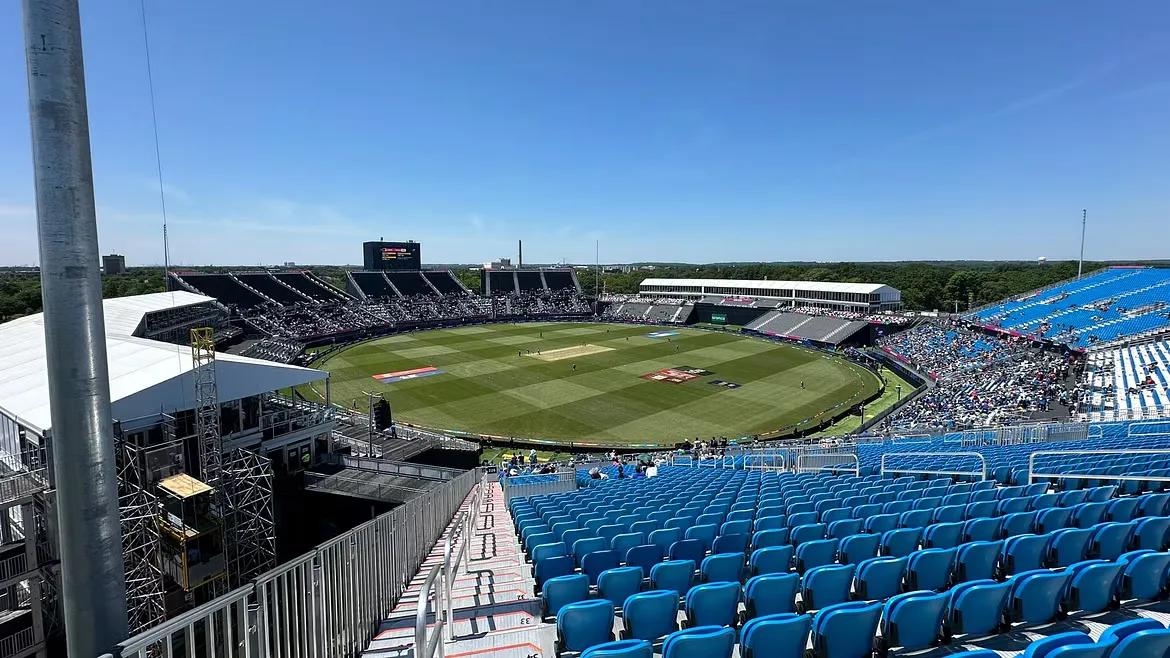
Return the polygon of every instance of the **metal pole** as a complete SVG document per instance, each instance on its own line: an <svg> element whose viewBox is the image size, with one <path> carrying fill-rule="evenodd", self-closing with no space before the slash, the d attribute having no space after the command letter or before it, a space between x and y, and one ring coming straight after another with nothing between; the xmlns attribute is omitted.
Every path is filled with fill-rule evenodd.
<svg viewBox="0 0 1170 658"><path fill-rule="evenodd" d="M127 637L126 593L119 514L99 259L78 0L23 0L32 148L37 207L46 349L52 428L51 436L68 655L86 657L114 651L116 644Z"/></svg>
<svg viewBox="0 0 1170 658"><path fill-rule="evenodd" d="M1083 263L1085 239L1085 235L1087 216L1087 210L1082 208L1082 235L1080 252L1080 256L1078 264L1078 273L1077 278L1080 279L1083 271Z"/></svg>
<svg viewBox="0 0 1170 658"><path fill-rule="evenodd" d="M373 413L373 407L374 393L370 392L367 392L367 427L368 449L370 458L374 458L374 438Z"/></svg>

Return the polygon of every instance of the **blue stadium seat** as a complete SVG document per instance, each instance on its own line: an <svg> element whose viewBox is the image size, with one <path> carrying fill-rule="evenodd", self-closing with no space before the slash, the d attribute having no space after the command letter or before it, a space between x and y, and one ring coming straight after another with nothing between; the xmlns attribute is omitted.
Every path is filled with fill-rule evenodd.
<svg viewBox="0 0 1170 658"><path fill-rule="evenodd" d="M1065 567L1085 559L1093 533L1092 529L1068 528L1051 533L1048 547L1047 560L1047 566Z"/></svg>
<svg viewBox="0 0 1170 658"><path fill-rule="evenodd" d="M1168 533L1170 533L1170 517L1151 517L1139 520L1135 528L1135 548L1163 551L1170 547L1168 540Z"/></svg>
<svg viewBox="0 0 1170 658"><path fill-rule="evenodd" d="M583 652L580 658L653 658L653 649L651 644L644 640L620 640L613 642L609 642L591 647Z"/></svg>
<svg viewBox="0 0 1170 658"><path fill-rule="evenodd" d="M882 616L882 631L879 650L897 647L912 650L930 647L939 642L942 636L943 622L950 596L948 593L935 593L923 591L900 594L890 598L885 604Z"/></svg>
<svg viewBox="0 0 1170 658"><path fill-rule="evenodd" d="M1107 521L1120 522L1127 522L1136 518L1138 514L1138 506L1141 500L1137 498L1121 498L1112 501L1107 509L1105 517Z"/></svg>
<svg viewBox="0 0 1170 658"><path fill-rule="evenodd" d="M1009 609L1012 620L1033 623L1045 623L1053 620L1061 614L1065 593L1072 575L1068 570L1057 572L1042 570L1023 573L1013 577Z"/></svg>
<svg viewBox="0 0 1170 658"><path fill-rule="evenodd" d="M800 581L801 603L800 611L811 611L846 602L850 600L850 593L855 569L854 565L841 565L834 564L820 566L808 570Z"/></svg>
<svg viewBox="0 0 1170 658"><path fill-rule="evenodd" d="M1162 598L1167 593L1167 574L1170 569L1170 553L1155 552L1146 550L1139 550L1119 557L1118 561L1124 565L1119 590L1121 599L1154 600Z"/></svg>
<svg viewBox="0 0 1170 658"><path fill-rule="evenodd" d="M711 549L712 553L726 553L735 552L743 554L748 550L749 535L741 533L731 534L720 535L715 538Z"/></svg>
<svg viewBox="0 0 1170 658"><path fill-rule="evenodd" d="M685 595L691 586L696 565L693 560L672 560L656 564L650 570L650 585L653 590L672 590L677 591L680 597Z"/></svg>
<svg viewBox="0 0 1170 658"><path fill-rule="evenodd" d="M700 574L702 582L739 582L744 568L744 555L741 551L737 553L724 553L711 555L704 558L700 564Z"/></svg>
<svg viewBox="0 0 1170 658"><path fill-rule="evenodd" d="M629 549L635 546L641 545L645 543L645 536L641 533L624 533L614 536L610 541L610 548L616 552L623 561Z"/></svg>
<svg viewBox="0 0 1170 658"><path fill-rule="evenodd" d="M711 549L718 531L718 526L714 524L704 524L693 526L687 529L684 534L684 540L696 540L701 543L702 549L704 553Z"/></svg>
<svg viewBox="0 0 1170 658"><path fill-rule="evenodd" d="M916 527L888 531L882 535L880 546L880 552L883 556L900 557L907 556L918 548L922 532L922 528Z"/></svg>
<svg viewBox="0 0 1170 658"><path fill-rule="evenodd" d="M637 566L642 568L644 574L649 574L651 568L656 564L662 561L664 555L661 547L654 544L645 544L632 547L625 554L625 563L629 566Z"/></svg>
<svg viewBox="0 0 1170 658"><path fill-rule="evenodd" d="M607 549L587 553L581 560L581 572L588 577L591 585L597 585L599 577L601 573L607 570L618 568L620 564L618 556L615 551Z"/></svg>
<svg viewBox="0 0 1170 658"><path fill-rule="evenodd" d="M534 564L545 558L567 556L567 548L563 542L553 542L551 543L543 544L533 547L531 553L531 559Z"/></svg>
<svg viewBox="0 0 1170 658"><path fill-rule="evenodd" d="M1120 640L1117 645L1110 653L1110 658L1167 658L1170 654L1170 630L1164 629L1139 631Z"/></svg>
<svg viewBox="0 0 1170 658"><path fill-rule="evenodd" d="M1079 528L1089 528L1103 521L1109 504L1108 502L1087 502L1073 508L1073 524Z"/></svg>
<svg viewBox="0 0 1170 658"><path fill-rule="evenodd" d="M845 519L832 522L828 525L827 534L828 538L844 539L845 537L861 533L862 529L862 521L858 519Z"/></svg>
<svg viewBox="0 0 1170 658"><path fill-rule="evenodd" d="M575 557L577 567L580 568L582 564L582 560L586 554L609 549L610 543L609 541L600 537L581 538L570 545L570 554Z"/></svg>
<svg viewBox="0 0 1170 658"><path fill-rule="evenodd" d="M948 634L955 636L965 635L974 636L984 636L1000 632L1006 628L1006 614L1012 582L1006 581L1001 583L988 579L960 583L951 589L946 620Z"/></svg>
<svg viewBox="0 0 1170 658"><path fill-rule="evenodd" d="M638 567L620 567L609 569L601 572L597 579L598 596L603 599L607 599L614 603L616 607L622 607L626 599L640 591L642 580L642 569Z"/></svg>
<svg viewBox="0 0 1170 658"><path fill-rule="evenodd" d="M1066 597L1066 609L1082 612L1101 612L1117 606L1119 599L1119 588L1122 572L1125 565L1121 563L1102 560L1091 560L1071 565L1068 569L1072 574Z"/></svg>
<svg viewBox="0 0 1170 658"><path fill-rule="evenodd" d="M539 592L545 583L552 578L573 574L575 569L574 561L571 557L565 556L557 556L555 557L546 557L536 562L534 568L534 578L536 582L536 587Z"/></svg>
<svg viewBox="0 0 1170 658"><path fill-rule="evenodd" d="M874 641L882 611L882 603L849 602L822 609L814 618L811 632L812 650L816 658L864 658L870 656L873 650Z"/></svg>
<svg viewBox="0 0 1170 658"><path fill-rule="evenodd" d="M669 548L667 555L669 560L691 560L697 564L702 560L706 553L702 540L698 539L683 539L672 544Z"/></svg>
<svg viewBox="0 0 1170 658"><path fill-rule="evenodd" d="M1075 631L1056 634L1031 642L1023 654L1024 658L1043 658L1065 656L1067 651L1063 650L1054 654L1057 649L1068 647L1084 648L1094 644L1092 638L1084 633Z"/></svg>
<svg viewBox="0 0 1170 658"><path fill-rule="evenodd" d="M559 610L566 605L587 600L589 596L589 578L582 574L575 574L554 577L546 581L541 593L542 609L542 617L556 616Z"/></svg>
<svg viewBox="0 0 1170 658"><path fill-rule="evenodd" d="M662 658L730 658L736 641L736 632L731 628L715 626L704 626L702 627L689 628L674 632L665 639L662 649Z"/></svg>
<svg viewBox="0 0 1170 658"><path fill-rule="evenodd" d="M862 561L876 556L879 548L881 536L872 534L855 534L842 539L839 546L839 561L844 564L856 564Z"/></svg>
<svg viewBox="0 0 1170 658"><path fill-rule="evenodd" d="M1012 575L1044 568L1048 557L1050 535L1034 535L1028 534L1010 537L1004 540L1001 564L1005 575Z"/></svg>
<svg viewBox="0 0 1170 658"><path fill-rule="evenodd" d="M756 532L767 530L771 530L786 529L787 527L785 515L780 515L758 518L754 521L753 530Z"/></svg>
<svg viewBox="0 0 1170 658"><path fill-rule="evenodd" d="M796 594L801 582L801 577L794 573L773 573L751 577L744 586L745 618L750 619L757 617L783 613L790 613L795 611Z"/></svg>
<svg viewBox="0 0 1170 658"><path fill-rule="evenodd" d="M647 539L649 543L654 544L659 546L665 555L673 543L682 540L682 531L676 528L665 528L651 532Z"/></svg>
<svg viewBox="0 0 1170 658"><path fill-rule="evenodd" d="M825 539L827 535L827 525L818 523L797 526L792 528L790 534L790 543L798 548L802 544L807 542Z"/></svg>
<svg viewBox="0 0 1170 658"><path fill-rule="evenodd" d="M698 585L689 590L685 597L684 607L686 615L686 623L688 627L716 626L731 626L735 624L741 592L740 584L729 582L718 582Z"/></svg>
<svg viewBox="0 0 1170 658"><path fill-rule="evenodd" d="M923 534L923 547L928 548L951 548L958 547L963 541L963 532L964 524L960 522L944 522L934 524L925 528Z"/></svg>
<svg viewBox="0 0 1170 658"><path fill-rule="evenodd" d="M639 593L627 598L622 608L623 625L622 638L627 639L637 639L655 641L670 634L678 629L677 616L679 608L679 594L672 590L653 590Z"/></svg>
<svg viewBox="0 0 1170 658"><path fill-rule="evenodd" d="M795 567L798 572L803 573L811 568L835 562L839 540L833 539L825 539L806 542L797 547L795 555Z"/></svg>
<svg viewBox="0 0 1170 658"><path fill-rule="evenodd" d="M752 552L749 558L749 572L754 575L788 572L791 567L795 551L791 545L784 545L758 549Z"/></svg>
<svg viewBox="0 0 1170 658"><path fill-rule="evenodd" d="M951 574L957 553L956 548L940 549L925 549L911 553L906 571L906 586L909 591L919 590L942 591L949 587L951 583Z"/></svg>
<svg viewBox="0 0 1170 658"><path fill-rule="evenodd" d="M988 518L981 517L977 518L971 518L964 523L963 534L963 538L964 542L982 541L993 541L999 538L1002 519L998 518Z"/></svg>
<svg viewBox="0 0 1170 658"><path fill-rule="evenodd" d="M584 650L613 640L614 607L612 602L603 599L570 603L561 607L556 614L557 640L557 653L567 651L580 652Z"/></svg>
<svg viewBox="0 0 1170 658"><path fill-rule="evenodd" d="M807 614L796 614L782 613L762 616L746 622L741 630L740 638L741 658L799 657L804 655L813 622L812 616Z"/></svg>
<svg viewBox="0 0 1170 658"><path fill-rule="evenodd" d="M1037 511L1029 511L1027 512L1019 512L1007 514L1003 517L1000 530L1003 537L1008 538L1014 536L1033 532L1036 524Z"/></svg>
<svg viewBox="0 0 1170 658"><path fill-rule="evenodd" d="M1132 522L1105 522L1094 527L1088 549L1088 557L1098 559L1115 560L1126 552L1132 540L1136 524Z"/></svg>
<svg viewBox="0 0 1170 658"><path fill-rule="evenodd" d="M866 532L880 535L886 532L897 529L898 515L894 514L878 514L865 519L864 527Z"/></svg>
<svg viewBox="0 0 1170 658"><path fill-rule="evenodd" d="M789 532L787 528L781 529L771 529L759 530L752 535L751 546L756 549L774 546L787 545Z"/></svg>
<svg viewBox="0 0 1170 658"><path fill-rule="evenodd" d="M855 590L858 598L867 600L878 599L885 599L901 592L903 579L908 559L907 557L879 557L864 561L858 565L855 580Z"/></svg>

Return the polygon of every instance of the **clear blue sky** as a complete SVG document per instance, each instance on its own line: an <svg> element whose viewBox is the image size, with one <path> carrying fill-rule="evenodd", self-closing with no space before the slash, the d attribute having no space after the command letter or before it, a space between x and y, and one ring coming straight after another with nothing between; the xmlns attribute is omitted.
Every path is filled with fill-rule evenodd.
<svg viewBox="0 0 1170 658"><path fill-rule="evenodd" d="M425 262L478 262L514 253L516 238L524 238L527 262L593 261L594 239L601 240L603 261L841 260L1075 258L1081 207L1090 209L1090 259L1170 258L1170 3L996 0L871 2L307 2L147 1L174 261L181 264L356 263L363 238L421 240ZM138 0L83 0L83 32L102 251L124 252L131 264L161 263L158 195ZM0 5L0 264L36 262L25 70L18 1Z"/></svg>

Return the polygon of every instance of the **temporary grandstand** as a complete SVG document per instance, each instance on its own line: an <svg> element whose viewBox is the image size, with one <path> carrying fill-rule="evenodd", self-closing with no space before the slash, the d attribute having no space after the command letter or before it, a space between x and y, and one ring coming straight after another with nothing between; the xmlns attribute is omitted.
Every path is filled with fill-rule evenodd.
<svg viewBox="0 0 1170 658"><path fill-rule="evenodd" d="M870 313L902 309L901 292L885 284L794 281L708 279L673 279L647 278L639 285L639 294L646 296L660 296L699 300L710 295L725 298L750 298L778 304Z"/></svg>
<svg viewBox="0 0 1170 658"><path fill-rule="evenodd" d="M580 293L581 287L572 268L542 268L538 269L516 268L481 270L481 291L484 296L492 297L514 293L535 292L552 292L569 290Z"/></svg>
<svg viewBox="0 0 1170 658"><path fill-rule="evenodd" d="M967 315L973 322L1015 335L1034 336L1080 349L1116 344L1170 329L1170 268L1132 267L1109 267L1082 277L981 308Z"/></svg>
<svg viewBox="0 0 1170 658"><path fill-rule="evenodd" d="M761 334L797 340L804 340L831 345L837 345L848 340L860 332L868 330L870 323L856 320L847 320L831 317L821 317L781 311L769 311L756 320L748 324L744 328Z"/></svg>

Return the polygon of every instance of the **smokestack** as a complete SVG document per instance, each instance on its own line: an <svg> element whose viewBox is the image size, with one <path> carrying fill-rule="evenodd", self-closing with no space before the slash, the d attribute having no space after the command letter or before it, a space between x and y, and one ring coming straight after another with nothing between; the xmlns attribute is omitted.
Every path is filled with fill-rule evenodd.
<svg viewBox="0 0 1170 658"><path fill-rule="evenodd" d="M523 255L522 240L518 240L518 267L523 267Z"/></svg>

